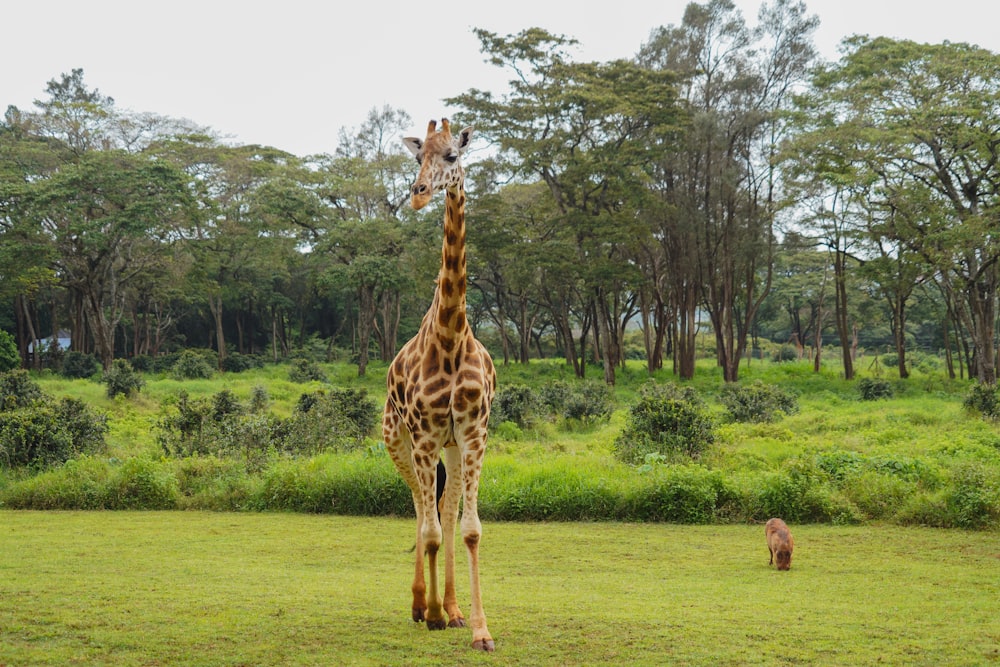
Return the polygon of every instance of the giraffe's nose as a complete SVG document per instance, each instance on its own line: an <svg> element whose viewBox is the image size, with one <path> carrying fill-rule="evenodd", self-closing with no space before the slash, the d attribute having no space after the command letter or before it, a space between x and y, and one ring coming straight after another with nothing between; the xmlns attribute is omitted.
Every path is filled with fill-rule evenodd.
<svg viewBox="0 0 1000 667"><path fill-rule="evenodd" d="M413 185L412 189L412 193L415 197L426 193L428 189L427 185L422 183L418 183Z"/></svg>

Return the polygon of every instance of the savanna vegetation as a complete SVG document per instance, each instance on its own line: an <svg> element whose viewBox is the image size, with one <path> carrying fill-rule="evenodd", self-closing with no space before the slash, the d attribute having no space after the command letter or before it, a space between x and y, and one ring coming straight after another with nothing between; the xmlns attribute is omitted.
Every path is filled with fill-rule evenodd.
<svg viewBox="0 0 1000 667"><path fill-rule="evenodd" d="M760 522L777 515L793 523L886 524L991 529L1000 524L1000 404L995 389L969 381L945 380L939 359L927 357L906 381L883 374L847 382L835 367L814 371L810 362L752 361L743 368L744 382L724 383L721 369L701 367L698 380L678 384L667 370L650 376L640 361L625 365L614 388L597 379L581 382L563 360L502 367L480 493L480 515L487 520L629 521L707 524ZM358 378L353 364L302 361L184 380L175 370L137 373L142 388L130 395L114 392L98 373L88 380L13 371L0 377L0 507L24 509L182 509L301 512L377 516L412 516L411 496L383 450L378 431L385 366L373 361L376 372ZM302 368L311 368L314 378L302 378ZM883 367L876 357L867 367Z"/></svg>
<svg viewBox="0 0 1000 667"><path fill-rule="evenodd" d="M481 513L491 519L629 520L704 523L755 521L776 513L793 522L880 522L982 528L997 524L996 356L1000 169L1000 56L967 44L920 44L877 37L850 37L838 62L819 62L810 39L817 22L799 1L765 1L754 25L728 0L689 4L679 25L654 27L633 58L594 64L572 60L573 39L533 28L506 37L476 29L485 59L512 75L508 91L457 91L448 103L484 143L469 166L469 321L501 366ZM376 429L385 365L415 328L429 301L438 261L440 210L418 213L405 206L413 168L399 141L412 119L392 107L373 109L361 127L343 130L336 154L296 156L274 147L229 144L195 123L121 109L76 69L50 80L31 110L8 107L0 128L0 372L0 503L17 508L169 508L408 514L409 496L381 452Z"/></svg>

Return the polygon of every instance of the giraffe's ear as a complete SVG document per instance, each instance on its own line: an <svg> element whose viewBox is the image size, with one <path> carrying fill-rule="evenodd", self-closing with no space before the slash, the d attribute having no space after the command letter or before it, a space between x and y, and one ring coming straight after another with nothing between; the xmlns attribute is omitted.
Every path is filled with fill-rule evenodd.
<svg viewBox="0 0 1000 667"><path fill-rule="evenodd" d="M471 137L473 132L473 127L469 126L461 130L459 134L458 149L461 154L468 146L471 141Z"/></svg>
<svg viewBox="0 0 1000 667"><path fill-rule="evenodd" d="M421 139L414 137L403 137L403 143L412 154L419 159L419 155L423 145L423 141Z"/></svg>

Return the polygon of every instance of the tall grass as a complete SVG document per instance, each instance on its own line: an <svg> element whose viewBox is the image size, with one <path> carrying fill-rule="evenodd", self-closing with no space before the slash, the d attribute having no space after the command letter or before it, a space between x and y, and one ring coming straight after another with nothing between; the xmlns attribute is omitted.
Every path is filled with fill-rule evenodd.
<svg viewBox="0 0 1000 667"><path fill-rule="evenodd" d="M796 396L800 410L772 423L730 423L718 398L724 384L716 368L701 368L689 385L704 397L717 425L715 441L692 460L653 460L635 467L616 462L611 451L626 423L629 408L650 378L639 365L629 367L615 388L615 410L608 422L581 423L561 418L539 418L523 428L504 424L492 432L483 473L479 511L492 520L607 520L724 523L758 521L777 514L796 522L868 523L992 528L1000 525L1000 425L967 412L961 403L968 384L921 375L896 383L892 399L862 401L855 384L842 380L833 368L815 374L807 364L756 362L743 372L743 379L775 384ZM107 450L46 471L0 471L0 507L76 509L138 507L225 510L286 510L343 514L410 515L409 493L378 446L375 425L367 448L359 452L298 457L269 453L251 468L238 461L208 457L166 458L155 440L155 427L163 407L184 391L195 399L227 389L244 402L261 386L267 391L269 409L278 416L291 414L300 395L322 385L290 382L288 365L274 365L205 380L178 381L164 374L146 375L146 386L137 397L108 399L98 383L43 374L36 378L49 395L77 397L110 415ZM573 382L571 371L559 361L500 367L500 383L525 384L538 390L553 382ZM359 379L353 366L339 362L322 366L331 384L366 389L377 404L384 400L384 364L370 363L368 376ZM659 371L652 381L675 382L669 371Z"/></svg>

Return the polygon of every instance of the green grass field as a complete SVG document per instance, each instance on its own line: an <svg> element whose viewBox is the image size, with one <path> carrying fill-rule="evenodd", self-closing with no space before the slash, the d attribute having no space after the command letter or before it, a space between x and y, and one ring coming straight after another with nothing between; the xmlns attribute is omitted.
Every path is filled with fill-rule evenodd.
<svg viewBox="0 0 1000 667"><path fill-rule="evenodd" d="M685 526L652 524L486 523L481 553L484 601L498 652L489 656L472 652L467 629L431 633L409 620L412 521L287 514L176 512L0 512L0 665L796 665L1000 665L1000 544L995 533L900 527L792 525L797 547L789 573L769 568L762 526ZM467 611L468 589L464 551L457 562L459 602Z"/></svg>

